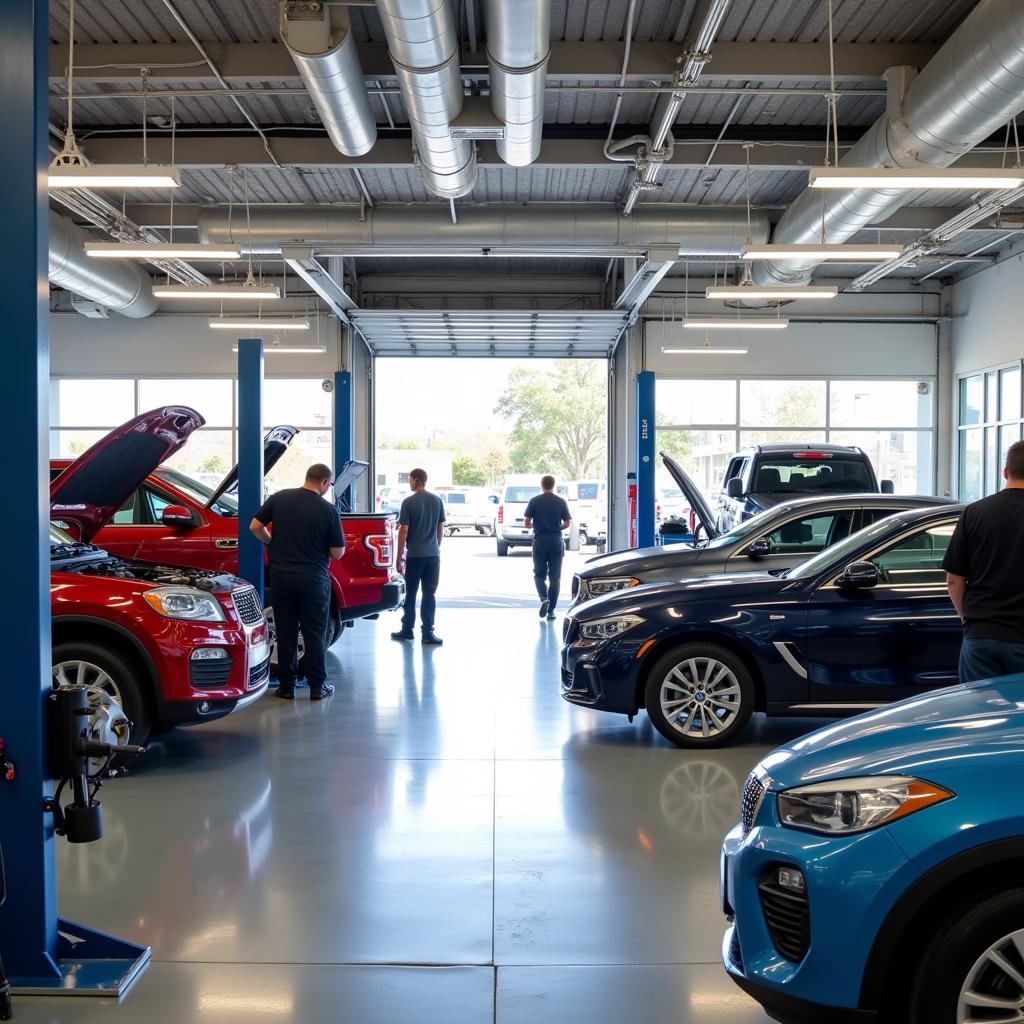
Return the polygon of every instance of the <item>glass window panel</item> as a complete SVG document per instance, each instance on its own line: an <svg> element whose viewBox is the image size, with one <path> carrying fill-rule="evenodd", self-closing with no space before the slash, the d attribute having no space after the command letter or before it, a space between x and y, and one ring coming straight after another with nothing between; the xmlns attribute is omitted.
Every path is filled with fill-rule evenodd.
<svg viewBox="0 0 1024 1024"><path fill-rule="evenodd" d="M740 387L740 425L766 428L793 427L812 428L824 425L826 418L825 407L826 381L781 381L743 380Z"/></svg>
<svg viewBox="0 0 1024 1024"><path fill-rule="evenodd" d="M999 420L1017 419L1021 417L1021 370L1019 366L1000 371L1000 403Z"/></svg>
<svg viewBox="0 0 1024 1024"><path fill-rule="evenodd" d="M235 463L232 431L201 429L194 432L185 446L167 460L163 465L178 470L212 488L216 488Z"/></svg>
<svg viewBox="0 0 1024 1024"><path fill-rule="evenodd" d="M867 428L889 427L928 427L932 426L934 389L930 382L879 380L865 380L859 381L833 380L830 386L830 423L832 427ZM922 384L927 393L920 394Z"/></svg>
<svg viewBox="0 0 1024 1024"><path fill-rule="evenodd" d="M759 430L757 431L745 431L740 434L740 447L752 444L781 443L821 443L826 441L825 430Z"/></svg>
<svg viewBox="0 0 1024 1024"><path fill-rule="evenodd" d="M1004 426L999 428L999 455L997 483L1001 486L1002 474L1002 470L1005 466L1009 447L1014 443L1021 439L1021 424L1012 424L1014 425Z"/></svg>
<svg viewBox="0 0 1024 1024"><path fill-rule="evenodd" d="M932 494L934 487L934 469L933 432L929 431L832 431L829 438L831 443L859 447L867 453L879 480L893 480L895 493L903 494Z"/></svg>
<svg viewBox="0 0 1024 1024"><path fill-rule="evenodd" d="M736 420L736 380L675 380L659 378L656 382L656 423L661 426L706 424L734 424Z"/></svg>
<svg viewBox="0 0 1024 1024"><path fill-rule="evenodd" d="M730 460L736 451L736 432L732 430L671 430L659 429L656 436L657 450L673 457L691 478L696 486L707 495L719 488ZM667 487L675 487L672 479L658 460L657 485Z"/></svg>
<svg viewBox="0 0 1024 1024"><path fill-rule="evenodd" d="M299 427L330 427L332 422L332 395L323 390L321 378L295 379L269 378L264 383L264 421L268 428L281 424L287 424Z"/></svg>
<svg viewBox="0 0 1024 1024"><path fill-rule="evenodd" d="M959 497L961 501L969 502L981 498L983 491L983 463L982 459L983 441L983 431L979 429L968 429L960 432L959 466Z"/></svg>
<svg viewBox="0 0 1024 1024"><path fill-rule="evenodd" d="M884 582L898 584L945 584L945 573L941 566L953 532L953 526L940 526L920 531L901 541L874 559Z"/></svg>
<svg viewBox="0 0 1024 1024"><path fill-rule="evenodd" d="M231 427L233 423L232 411L233 395L233 381L226 378L163 378L159 379L143 379L139 381L139 398L140 412L168 405L185 405L196 409L204 418L209 427Z"/></svg>
<svg viewBox="0 0 1024 1024"><path fill-rule="evenodd" d="M997 430L993 427L986 427L985 432L985 494L992 494L1000 489L1001 477L998 465Z"/></svg>
<svg viewBox="0 0 1024 1024"><path fill-rule="evenodd" d="M51 458L76 458L85 452L95 443L106 436L107 431L103 430L84 431L56 430L51 430L50 435Z"/></svg>
<svg viewBox="0 0 1024 1024"><path fill-rule="evenodd" d="M985 422L995 422L998 418L998 401L999 391L998 374L994 371L986 374L986 399Z"/></svg>
<svg viewBox="0 0 1024 1024"><path fill-rule="evenodd" d="M111 429L133 418L135 414L134 381L129 379L69 379L56 381L56 392L54 398L54 407L51 411L51 423L56 426L89 427L104 427Z"/></svg>
<svg viewBox="0 0 1024 1024"><path fill-rule="evenodd" d="M298 487L302 485L306 471L312 465L319 462L332 466L332 436L330 431L304 430L295 437L286 453L273 468L267 476L266 484L268 493L284 488Z"/></svg>
<svg viewBox="0 0 1024 1024"><path fill-rule="evenodd" d="M984 378L981 374L960 379L959 419L960 425L971 425L981 423L983 419L984 391Z"/></svg>
<svg viewBox="0 0 1024 1024"><path fill-rule="evenodd" d="M813 554L843 539L849 534L853 518L853 511L820 514L790 521L765 536L772 543L772 552L778 554Z"/></svg>

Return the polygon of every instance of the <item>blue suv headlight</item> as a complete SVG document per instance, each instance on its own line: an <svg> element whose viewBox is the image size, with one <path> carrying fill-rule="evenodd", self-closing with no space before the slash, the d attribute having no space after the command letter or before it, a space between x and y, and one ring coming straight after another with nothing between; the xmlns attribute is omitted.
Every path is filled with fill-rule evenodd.
<svg viewBox="0 0 1024 1024"><path fill-rule="evenodd" d="M953 797L953 793L932 783L911 777L893 776L873 776L829 781L783 791L777 796L779 821L785 826L826 835L847 835L866 831L883 826Z"/></svg>

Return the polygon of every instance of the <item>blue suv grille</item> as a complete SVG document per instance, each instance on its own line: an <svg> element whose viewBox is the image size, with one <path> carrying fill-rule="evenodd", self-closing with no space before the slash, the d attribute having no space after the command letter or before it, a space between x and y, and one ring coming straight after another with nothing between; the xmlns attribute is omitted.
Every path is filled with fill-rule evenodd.
<svg viewBox="0 0 1024 1024"><path fill-rule="evenodd" d="M761 908L772 943L779 954L792 963L800 963L806 955L810 944L810 928L809 907L806 895L783 889L769 879L776 872L773 867L758 885Z"/></svg>
<svg viewBox="0 0 1024 1024"><path fill-rule="evenodd" d="M762 781L753 774L746 779L741 799L741 811L742 833L744 837L750 832L765 795L766 789Z"/></svg>

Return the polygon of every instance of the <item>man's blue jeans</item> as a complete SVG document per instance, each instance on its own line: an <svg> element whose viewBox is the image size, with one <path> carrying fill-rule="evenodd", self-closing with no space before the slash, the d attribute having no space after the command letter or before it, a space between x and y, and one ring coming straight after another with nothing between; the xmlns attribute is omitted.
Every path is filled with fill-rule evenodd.
<svg viewBox="0 0 1024 1024"><path fill-rule="evenodd" d="M1024 642L1019 643L989 639L973 639L965 637L962 645L959 666L959 678L961 683L965 683L995 677L1024 673Z"/></svg>

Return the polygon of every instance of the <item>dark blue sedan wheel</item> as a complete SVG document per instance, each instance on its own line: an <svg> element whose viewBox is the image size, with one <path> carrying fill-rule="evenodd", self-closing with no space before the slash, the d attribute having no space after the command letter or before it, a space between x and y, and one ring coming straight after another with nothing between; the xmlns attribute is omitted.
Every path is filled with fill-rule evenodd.
<svg viewBox="0 0 1024 1024"><path fill-rule="evenodd" d="M750 674L743 662L730 651L717 645L694 643L678 647L659 658L649 673L645 691L645 707L654 726L669 742L682 747L712 747L727 744L743 729L753 711L754 689Z"/></svg>

